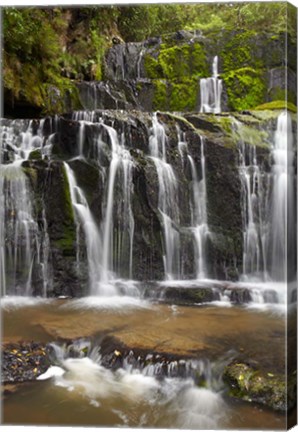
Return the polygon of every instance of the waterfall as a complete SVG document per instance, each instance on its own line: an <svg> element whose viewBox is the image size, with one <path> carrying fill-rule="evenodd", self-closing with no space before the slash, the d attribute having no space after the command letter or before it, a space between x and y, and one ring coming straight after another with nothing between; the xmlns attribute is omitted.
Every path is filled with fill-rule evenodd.
<svg viewBox="0 0 298 432"><path fill-rule="evenodd" d="M243 279L247 280L254 279L266 281L287 281L287 252L291 251L288 256L290 261L295 259L295 242L293 234L295 230L293 149L293 139L291 117L286 111L278 116L276 129L273 140L273 144L270 149L272 164L269 173L260 165L257 159L257 149L253 142L246 144L242 135L242 125L234 120L234 125L240 137L238 146L239 152L239 171L242 187L243 246Z"/></svg>
<svg viewBox="0 0 298 432"><path fill-rule="evenodd" d="M65 169L70 189L70 193L72 205L75 211L77 227L77 237L79 236L80 228L82 226L85 236L88 264L90 287L90 293L94 295L100 293L100 287L99 283L101 279L101 260L102 244L98 229L92 215L85 196L81 188L78 187L74 173L66 162L64 162Z"/></svg>
<svg viewBox="0 0 298 432"><path fill-rule="evenodd" d="M259 165L257 159L257 149L253 142L247 144L244 139L242 126L240 122L233 120L234 125L240 138L238 145L239 157L239 171L241 182L242 210L243 238L243 279L246 280L253 278L264 280L268 280L268 271L267 252L269 239L268 224L268 209L270 186L270 173L265 172Z"/></svg>
<svg viewBox="0 0 298 432"><path fill-rule="evenodd" d="M144 49L142 48L139 55L137 62L137 79L140 79L141 77L141 66L144 53Z"/></svg>
<svg viewBox="0 0 298 432"><path fill-rule="evenodd" d="M159 191L158 200L158 209L161 215L163 232L164 248L164 263L165 275L168 280L180 278L180 247L179 220L179 213L177 195L177 181L173 170L170 164L166 160L166 152L167 136L163 125L159 122L155 113L152 119L152 123L151 134L149 138L149 149L151 157L155 165L158 178Z"/></svg>
<svg viewBox="0 0 298 432"><path fill-rule="evenodd" d="M111 272L115 271L119 276L123 275L131 279L132 277L133 253L134 219L131 205L132 185L132 172L134 164L133 160L130 155L129 150L125 148L125 144L124 135L121 136L121 141L119 142L118 135L116 131L113 127L101 124L108 133L111 144L111 160L109 168L109 173L106 197L103 209L104 213L104 219L101 227L103 238L102 280L106 282L111 278ZM118 234L114 238L114 231ZM127 267L128 271L124 272Z"/></svg>
<svg viewBox="0 0 298 432"><path fill-rule="evenodd" d="M278 116L276 129L272 151L272 156L273 162L272 169L273 183L271 211L271 223L269 257L271 266L270 273L273 280L282 281L286 282L292 275L288 275L288 265L295 268L292 263L295 259L295 217L294 174L294 160L293 143L292 122L290 114L285 111Z"/></svg>
<svg viewBox="0 0 298 432"><path fill-rule="evenodd" d="M216 55L213 60L212 71L212 77L204 78L200 79L200 93L201 105L200 112L205 113L214 113L216 114L221 112L221 102L222 84L222 80L217 77L219 77L218 70L218 58Z"/></svg>
<svg viewBox="0 0 298 432"><path fill-rule="evenodd" d="M125 146L124 134L118 135L117 131L111 126L106 125L103 120L96 121L94 112L89 113L83 112L75 112L73 118L80 123L77 140L79 157L85 159L85 155L91 150L102 176L104 189L104 198L102 204L103 218L99 227L97 227L83 192L77 185L74 174L67 165L66 169L72 194L72 202L85 234L90 275L90 293L94 295L111 295L116 293L115 283L120 276L132 280L133 266L133 254L134 220L131 203L131 199L133 191L132 178L134 163L129 151ZM84 149L87 126L92 126L93 138L91 145L94 149ZM102 174L105 170L101 165L101 158L103 154L109 159L108 173Z"/></svg>
<svg viewBox="0 0 298 432"><path fill-rule="evenodd" d="M193 158L189 154L188 157L191 167L192 177L193 199L192 223L195 242L196 262L196 275L197 279L201 279L206 278L207 273L206 268L206 259L205 255L206 247L206 242L209 232L207 221L207 211L206 204L207 200L206 183L205 163L204 146L204 139L201 135L201 176L202 176L199 182L197 172Z"/></svg>
<svg viewBox="0 0 298 432"><path fill-rule="evenodd" d="M42 133L44 122L41 122L35 134L33 130L33 121L25 122L12 122L10 127L3 125L1 137L2 144L0 170L0 273L1 289L3 293L31 295L33 291L32 286L33 277L40 287L39 294L46 295L47 290L51 283L50 277L49 254L48 248L49 244L44 209L42 209L42 221L38 223L31 197L30 185L21 164L27 159L32 151L38 149L42 151L43 139ZM4 155L9 152L10 162L4 165Z"/></svg>
<svg viewBox="0 0 298 432"><path fill-rule="evenodd" d="M190 166L192 179L191 186L192 199L190 200L191 220L191 230L193 234L194 247L195 251L195 271L197 279L203 279L207 277L206 262L206 241L209 234L209 229L207 221L207 196L206 181L205 158L204 149L205 145L205 141L204 137L200 135L200 139L201 143L200 148L200 164L201 180L199 180L196 165L193 157L189 154L188 145L185 134L180 129L176 124L178 147L178 151L184 168L184 161L186 156Z"/></svg>

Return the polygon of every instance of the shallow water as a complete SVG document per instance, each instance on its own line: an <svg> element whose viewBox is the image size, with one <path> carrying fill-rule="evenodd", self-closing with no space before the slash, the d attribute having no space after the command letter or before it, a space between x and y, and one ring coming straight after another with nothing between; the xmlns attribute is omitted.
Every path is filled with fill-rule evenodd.
<svg viewBox="0 0 298 432"><path fill-rule="evenodd" d="M214 365L221 359L230 359L241 356L256 363L259 368L272 372L284 372L284 342L285 322L283 316L274 312L241 307L217 307L213 305L197 307L185 307L161 305L127 297L89 298L77 300L22 300L22 306L19 301L11 299L2 301L3 341L33 340L43 342L56 341L62 338L92 337L93 343L100 339L100 335L107 333L133 349L141 348L151 352L176 354L184 358L191 357L198 360L205 360ZM284 416L252 404L236 402L227 396L224 385L219 380L210 383L204 388L198 388L192 378L159 378L138 370L120 369L114 372L105 368L94 358L71 359L66 357L50 379L21 385L16 392L5 397L3 408L3 420L5 424L39 424L120 426L197 429L281 429L285 427Z"/></svg>

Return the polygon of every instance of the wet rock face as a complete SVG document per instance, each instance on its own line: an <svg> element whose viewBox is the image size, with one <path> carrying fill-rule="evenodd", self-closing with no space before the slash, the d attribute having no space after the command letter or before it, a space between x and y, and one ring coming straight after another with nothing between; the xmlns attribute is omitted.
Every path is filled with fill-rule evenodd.
<svg viewBox="0 0 298 432"><path fill-rule="evenodd" d="M40 230L39 236L42 240L48 234L49 274L47 286L43 284L42 267L34 264L32 272L32 294L38 295L78 297L89 293L88 260L84 230L80 228L78 233L77 221L72 206L69 187L63 161L68 162L75 175L78 186L82 189L97 226L101 229L105 213L111 159L112 144L107 127L112 127L132 160L131 193L131 208L134 220L132 259L132 278L141 281L155 281L165 279L164 260L165 251L163 219L159 207L160 182L154 161L150 155L149 143L152 132L152 115L140 112L98 111L91 113L80 113L93 120L84 122L84 143L80 155L79 140L82 124L69 115L55 119L55 133L51 127L52 119L46 119L44 123L44 141L51 135L52 153L43 159L33 157L23 163L22 167L30 185L34 217ZM177 214L175 222L179 237L179 254L180 276L183 280L196 278L196 247L192 230L193 183L190 156L196 166L198 181L202 180L201 153L202 142L204 147L206 179L206 206L209 234L205 245L207 276L216 279L237 281L242 271L243 241L242 227L241 184L239 173L239 161L238 138L232 134L230 117L223 115L216 116L192 114L181 116L163 113L158 113L158 120L163 125L167 136L165 157L176 178L176 192ZM237 115L237 119L245 124L247 134L259 137L258 127L273 130L274 122L271 118L263 120L248 112ZM270 170L269 151L265 145L257 148L258 162L266 172ZM231 301L240 304L251 301L245 289L232 293ZM119 186L119 174L114 195L114 211L123 195ZM113 211L114 227L121 227L121 212ZM187 144L187 150L178 146L182 135ZM266 298L271 302L277 301L269 291ZM38 121L34 126L37 132L39 125ZM128 278L124 270L121 275Z"/></svg>

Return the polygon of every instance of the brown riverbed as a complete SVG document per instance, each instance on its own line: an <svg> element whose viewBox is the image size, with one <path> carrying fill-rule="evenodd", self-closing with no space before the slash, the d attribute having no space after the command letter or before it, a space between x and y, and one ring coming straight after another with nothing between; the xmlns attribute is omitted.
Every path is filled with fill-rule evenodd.
<svg viewBox="0 0 298 432"><path fill-rule="evenodd" d="M185 358L208 359L215 361L224 356L235 356L249 361L258 368L270 373L284 372L284 345L285 323L283 316L273 311L263 311L237 307L206 306L202 307L177 307L139 302L120 302L117 307L90 300L85 301L61 300L18 307L2 304L3 342L14 342L24 340L46 342L109 334L133 349L175 354ZM221 391L204 394L205 389L198 390L191 385L185 389L182 382L162 384L153 382L126 387L131 377L117 377L107 376L105 371L98 371L83 383L76 378L76 369L67 382L40 381L23 385L5 398L3 406L3 420L5 424L62 424L143 427L176 427L203 429L211 426L218 429L243 428L281 429L285 427L283 415L253 404L236 402L228 397ZM136 397L126 397L126 393L139 386L143 391ZM86 391L86 381L99 382L95 390ZM187 416L189 399L193 404L194 418ZM104 382L107 387L106 398L97 392ZM169 397L171 384L177 394L176 398ZM89 365L81 364L82 370L86 367L86 377L90 372ZM149 398L144 397L148 383ZM89 392L95 394L90 403Z"/></svg>

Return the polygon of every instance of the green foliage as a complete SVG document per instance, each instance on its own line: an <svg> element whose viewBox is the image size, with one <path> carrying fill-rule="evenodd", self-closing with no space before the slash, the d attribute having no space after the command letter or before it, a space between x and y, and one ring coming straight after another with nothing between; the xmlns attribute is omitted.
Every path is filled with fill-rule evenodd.
<svg viewBox="0 0 298 432"><path fill-rule="evenodd" d="M76 8L55 7L51 8L23 7L3 7L3 76L4 86L14 99L22 99L40 108L46 113L60 112L66 109L65 100L71 101L70 106L79 106L74 80L104 80L104 60L106 51L111 45L114 36L125 41L140 41L150 37L162 35L166 44L161 47L161 51L145 57L145 67L148 77L154 79L167 79L173 91L171 106L183 106L182 102L178 103L179 95L186 94L185 106L193 106L193 99L189 98L184 79L189 78L190 89L194 89L192 79L210 75L206 62L206 54L200 44L186 45L173 44L173 40L167 39L167 34L181 30L201 30L210 35L221 30L244 30L226 45L224 51L218 53L223 63L223 70L231 73L226 75L228 92L232 92L232 84L235 84L235 97L232 96L232 108L241 109L258 105L263 91L260 73L244 72L252 64L256 72L264 67L262 61L254 62L255 35L265 31L277 34L281 31L289 31L292 39L296 41L296 16L293 9L286 2L229 3L158 4L125 6L95 6ZM165 84L157 80L155 102L164 106L169 86L165 92ZM275 99L283 99L279 93L269 96ZM245 98L241 100L245 89L249 90ZM294 102L294 96L289 94L289 100ZM244 73L232 72L236 68ZM59 93L60 101L56 97ZM254 88L248 89L253 84Z"/></svg>
<svg viewBox="0 0 298 432"><path fill-rule="evenodd" d="M252 108L260 104L264 99L266 89L264 82L263 72L255 70L249 67L243 68L228 72L223 77L228 96L229 106L232 111L243 110Z"/></svg>
<svg viewBox="0 0 298 432"><path fill-rule="evenodd" d="M98 80L102 79L103 61L104 55L107 45L106 41L97 25L97 17L93 8L87 9L82 8L79 12L85 20L82 27L79 23L71 48L67 49L69 26L77 13L76 9L70 10L61 8L43 9L29 7L20 9L12 8L4 8L3 15L4 41L4 85L16 99L23 99L42 109L45 114L50 114L64 111L69 104L73 109L79 106L77 89L72 79L83 79L85 75ZM100 9L96 8L97 14Z"/></svg>

